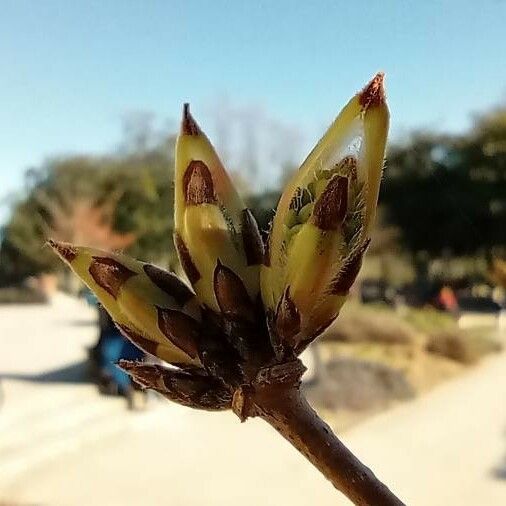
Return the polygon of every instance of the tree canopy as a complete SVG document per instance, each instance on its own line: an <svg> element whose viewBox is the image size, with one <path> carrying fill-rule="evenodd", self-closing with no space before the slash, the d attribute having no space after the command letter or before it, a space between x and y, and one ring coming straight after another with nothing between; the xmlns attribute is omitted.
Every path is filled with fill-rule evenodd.
<svg viewBox="0 0 506 506"><path fill-rule="evenodd" d="M108 249L126 249L133 257L166 265L174 262L172 228L174 137L166 135L151 142L129 129L130 140L121 152L105 156L76 156L55 158L27 172L24 192L13 205L10 219L1 232L0 267L0 283L16 281L32 274L59 269L58 261L43 245L49 236ZM474 126L468 133L459 136L441 135L425 132L414 132L406 142L390 144L380 201L382 208L380 228L388 234L377 234L382 244L393 237L411 252L425 251L429 256L490 254L506 248L506 108L502 107L476 118ZM279 196L278 192L270 191L248 197L248 204L253 210L263 231L267 229Z"/></svg>
<svg viewBox="0 0 506 506"><path fill-rule="evenodd" d="M426 250L431 256L437 256L447 251L457 255L469 255L486 252L506 246L506 109L498 109L477 119L474 128L467 135L455 136L434 135L427 133L414 134L406 144L392 146L388 155L386 173L381 200L387 209L388 221L400 227L404 244L411 251Z"/></svg>
<svg viewBox="0 0 506 506"><path fill-rule="evenodd" d="M11 217L2 232L2 246L0 252L1 277L5 283L44 271L52 271L60 267L54 255L43 246L48 237L55 236L62 240L75 241L109 249L127 249L133 256L152 261L168 264L172 256L171 220L172 192L173 138L154 148L146 151L103 157L82 156L54 159L37 168L31 169L26 176L26 187L22 195L13 206Z"/></svg>

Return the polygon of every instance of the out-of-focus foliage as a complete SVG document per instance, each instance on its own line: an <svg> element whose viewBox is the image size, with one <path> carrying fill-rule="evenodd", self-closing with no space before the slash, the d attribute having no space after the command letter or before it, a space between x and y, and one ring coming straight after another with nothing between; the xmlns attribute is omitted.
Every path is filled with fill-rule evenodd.
<svg viewBox="0 0 506 506"><path fill-rule="evenodd" d="M48 297L41 291L25 286L17 286L13 287L4 287L0 288L0 305L7 304L42 304L48 302Z"/></svg>
<svg viewBox="0 0 506 506"><path fill-rule="evenodd" d="M494 340L487 336L479 336L467 335L457 332L443 332L431 336L426 345L426 348L429 353L442 356L454 361L469 365L476 363L487 354L500 352L502 349L502 344Z"/></svg>
<svg viewBox="0 0 506 506"><path fill-rule="evenodd" d="M498 258L494 258L492 262L491 268L489 274L490 279L497 285L502 287L506 289L506 261Z"/></svg>
<svg viewBox="0 0 506 506"><path fill-rule="evenodd" d="M446 250L458 255L487 253L496 248L506 245L506 146L506 108L501 108L478 118L470 134L457 137L416 134L405 144L392 146L389 153L385 180L381 202L388 208L388 221L400 227L405 245L412 251L424 250L436 257Z"/></svg>
<svg viewBox="0 0 506 506"><path fill-rule="evenodd" d="M10 220L2 231L2 246L0 252L0 281L4 283L15 282L29 275L60 269L59 263L44 245L49 236L111 249L122 249L126 247L132 256L150 261L167 264L173 260L172 223L173 138L151 149L126 153L107 157L72 157L52 160L40 167L27 172L24 196L14 204Z"/></svg>
<svg viewBox="0 0 506 506"><path fill-rule="evenodd" d="M374 231L370 253L379 254L396 250L399 241L411 252L427 251L426 259L448 255L504 255L506 248L506 107L478 117L472 130L465 135L453 136L415 133L405 142L390 145L380 201L381 212ZM51 216L51 207L66 210L67 225L77 219L75 206L81 206L81 217L111 210L100 207L113 201L112 219L107 225L118 239L135 236L135 241L127 247L129 255L151 262L175 266L172 236L173 174L174 138L166 135L153 138L142 124L137 129L128 124L125 133L126 141L120 154L103 157L83 156L54 159L27 173L25 191L13 206L10 220L0 233L0 283L17 281L29 275L61 268L53 256L43 245L48 235L55 235L56 224ZM267 230L279 198L279 192L271 190L260 194L246 196L246 203L253 211L263 233ZM105 249L124 249L121 241L94 245ZM252 181L247 177L239 186L246 191ZM62 241L83 242L74 238L59 236Z"/></svg>

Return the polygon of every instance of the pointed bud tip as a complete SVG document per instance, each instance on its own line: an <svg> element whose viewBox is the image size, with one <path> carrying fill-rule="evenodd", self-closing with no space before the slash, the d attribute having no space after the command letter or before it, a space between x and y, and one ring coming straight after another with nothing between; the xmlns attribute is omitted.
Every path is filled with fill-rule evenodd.
<svg viewBox="0 0 506 506"><path fill-rule="evenodd" d="M183 114L181 124L181 135L190 135L192 136L199 135L201 131L198 125L193 117L190 112L190 103L184 103L183 108Z"/></svg>
<svg viewBox="0 0 506 506"><path fill-rule="evenodd" d="M146 380L150 379L149 373L151 372L150 366L142 361L136 360L132 361L132 360L121 359L115 364L124 371L132 376L132 377Z"/></svg>
<svg viewBox="0 0 506 506"><path fill-rule="evenodd" d="M157 388L157 381L159 377L158 371L154 367L139 361L132 361L121 359L115 364L125 372L137 383L144 388Z"/></svg>
<svg viewBox="0 0 506 506"><path fill-rule="evenodd" d="M135 371L137 367L137 362L124 359L120 359L117 363L116 365L126 372Z"/></svg>
<svg viewBox="0 0 506 506"><path fill-rule="evenodd" d="M54 239L48 239L47 244L64 260L70 263L74 260L77 255L77 250L72 244L53 240Z"/></svg>
<svg viewBox="0 0 506 506"><path fill-rule="evenodd" d="M384 77L384 72L379 72L364 88L359 95L359 101L361 106L366 110L372 107L379 106L385 102Z"/></svg>

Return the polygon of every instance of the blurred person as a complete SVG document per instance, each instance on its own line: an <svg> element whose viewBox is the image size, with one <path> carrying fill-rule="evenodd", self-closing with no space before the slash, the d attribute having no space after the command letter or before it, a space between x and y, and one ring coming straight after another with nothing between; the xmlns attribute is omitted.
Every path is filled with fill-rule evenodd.
<svg viewBox="0 0 506 506"><path fill-rule="evenodd" d="M132 360L141 360L144 356L143 352L136 347L122 335L105 309L99 304L97 305L99 314L98 322L99 330L99 338L97 344L90 351L90 359L93 361L97 371L98 380L98 384L100 392L108 395L122 395L127 399L129 408L133 409L137 407L137 398L145 396L132 382L129 376L115 364L121 359Z"/></svg>
<svg viewBox="0 0 506 506"><path fill-rule="evenodd" d="M456 295L454 291L451 287L447 285L443 285L440 290L437 297L437 301L438 305L441 309L450 313L458 320L459 314L459 304Z"/></svg>

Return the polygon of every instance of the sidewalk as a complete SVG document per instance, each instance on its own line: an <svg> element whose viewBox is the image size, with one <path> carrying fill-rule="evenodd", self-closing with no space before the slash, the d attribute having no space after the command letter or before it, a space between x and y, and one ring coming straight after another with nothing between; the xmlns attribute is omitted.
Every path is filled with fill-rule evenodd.
<svg viewBox="0 0 506 506"><path fill-rule="evenodd" d="M93 327L85 324L92 316L88 308L67 300L64 314L56 315L54 308L0 309L0 345L9 353L0 355L0 373L10 373L10 379L2 380L8 398L0 413L0 500L18 504L69 505L147 505L170 504L174 506L283 505L296 506L349 504L289 445L261 420L250 420L242 425L232 413L213 414L186 409L167 402L153 403L147 413L127 413L121 401L98 397L92 385L15 380L12 373L29 370L34 374L83 359L83 346L93 338ZM506 357L504 353L461 377L438 388L426 396L375 417L343 435L343 439L381 478L410 505L506 505L506 480L499 478L506 454ZM45 338L52 345L46 354L41 343ZM8 342L5 329L17 338Z"/></svg>

